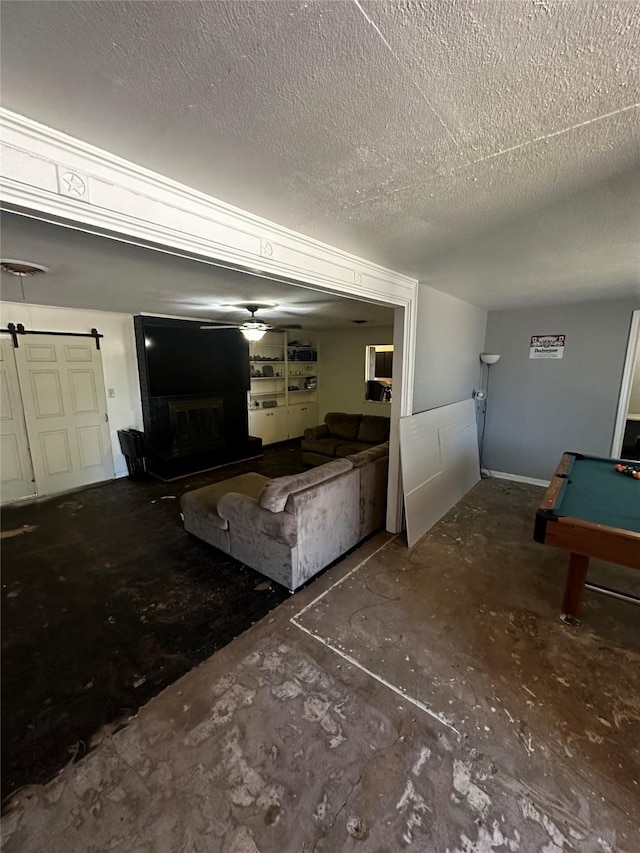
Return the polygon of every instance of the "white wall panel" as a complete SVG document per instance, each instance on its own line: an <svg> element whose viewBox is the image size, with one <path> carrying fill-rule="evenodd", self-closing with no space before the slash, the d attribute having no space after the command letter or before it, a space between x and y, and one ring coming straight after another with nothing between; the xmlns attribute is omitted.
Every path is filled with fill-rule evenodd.
<svg viewBox="0 0 640 853"><path fill-rule="evenodd" d="M480 480L475 403L470 399L400 419L400 446L408 544L411 548Z"/></svg>

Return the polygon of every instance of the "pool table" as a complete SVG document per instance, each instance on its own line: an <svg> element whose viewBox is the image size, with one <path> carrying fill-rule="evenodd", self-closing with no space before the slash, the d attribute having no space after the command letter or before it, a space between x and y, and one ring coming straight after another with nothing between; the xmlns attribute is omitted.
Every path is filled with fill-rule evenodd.
<svg viewBox="0 0 640 853"><path fill-rule="evenodd" d="M593 557L635 568L640 570L640 481L615 471L614 464L625 461L566 452L563 456L537 511L534 530L534 541L568 550L570 555L561 614L560 618L567 624L577 625L583 591L586 588L639 604L640 597L587 582L589 559Z"/></svg>

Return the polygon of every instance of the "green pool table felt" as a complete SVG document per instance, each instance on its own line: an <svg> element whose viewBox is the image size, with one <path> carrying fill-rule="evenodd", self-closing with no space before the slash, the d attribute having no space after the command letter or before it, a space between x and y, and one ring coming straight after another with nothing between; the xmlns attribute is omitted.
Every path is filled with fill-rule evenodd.
<svg viewBox="0 0 640 853"><path fill-rule="evenodd" d="M581 458L574 456L566 473L566 477L559 491L554 512L558 517L569 516L591 522L640 533L640 481L615 471L614 466L619 460L588 456Z"/></svg>

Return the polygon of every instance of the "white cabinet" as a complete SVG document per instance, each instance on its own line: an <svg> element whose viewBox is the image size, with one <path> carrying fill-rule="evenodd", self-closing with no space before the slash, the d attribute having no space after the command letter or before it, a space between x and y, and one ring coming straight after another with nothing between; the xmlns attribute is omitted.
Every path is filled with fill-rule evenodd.
<svg viewBox="0 0 640 853"><path fill-rule="evenodd" d="M249 430L251 435L262 438L263 444L266 445L287 440L288 434L287 407L273 407L275 408L255 410L249 412Z"/></svg>
<svg viewBox="0 0 640 853"><path fill-rule="evenodd" d="M289 438L296 438L302 436L305 429L313 427L318 424L318 407L317 403L307 403L300 405L290 405L287 410L288 416L288 426Z"/></svg>

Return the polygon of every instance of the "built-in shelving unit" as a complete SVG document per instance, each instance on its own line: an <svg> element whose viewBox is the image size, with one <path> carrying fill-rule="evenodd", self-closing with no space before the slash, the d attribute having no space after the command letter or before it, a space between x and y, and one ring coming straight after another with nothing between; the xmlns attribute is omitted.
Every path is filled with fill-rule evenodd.
<svg viewBox="0 0 640 853"><path fill-rule="evenodd" d="M260 437L265 445L301 436L306 428L316 425L318 416L317 395L317 350L313 338L306 334L297 333L299 340L294 340L285 333L268 332L260 342L250 344L251 387L249 397L250 431L252 435Z"/></svg>

